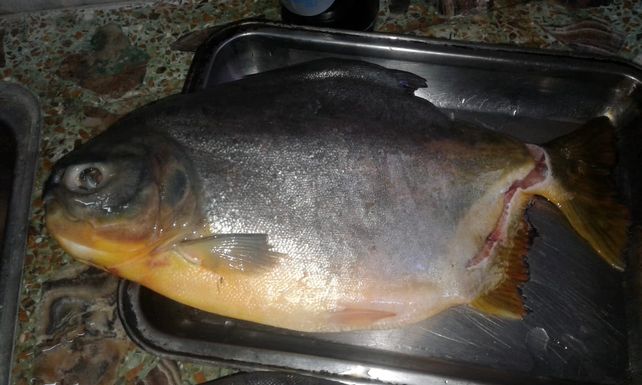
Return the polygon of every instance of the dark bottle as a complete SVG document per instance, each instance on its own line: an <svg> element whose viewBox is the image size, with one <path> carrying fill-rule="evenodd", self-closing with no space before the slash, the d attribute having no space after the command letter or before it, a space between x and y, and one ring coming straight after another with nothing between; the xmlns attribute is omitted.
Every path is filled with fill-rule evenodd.
<svg viewBox="0 0 642 385"><path fill-rule="evenodd" d="M373 29L379 8L379 0L281 0L281 10L282 20L287 23L344 29L348 29L366 31Z"/></svg>

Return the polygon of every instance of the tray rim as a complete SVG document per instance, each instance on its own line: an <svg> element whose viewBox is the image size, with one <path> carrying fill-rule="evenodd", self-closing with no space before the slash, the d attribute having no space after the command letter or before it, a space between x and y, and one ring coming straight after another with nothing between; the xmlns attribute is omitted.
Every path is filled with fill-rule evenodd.
<svg viewBox="0 0 642 385"><path fill-rule="evenodd" d="M455 56L513 63L517 61L524 65L549 70L584 71L612 74L629 78L638 85L642 85L642 66L621 57L521 47L505 44L473 43L462 41L395 34L364 32L294 25L252 19L239 21L212 28L208 36L196 50L182 89L182 93L198 92L198 86L207 80L198 74L210 63L209 57L203 52L213 52L212 58L216 57L216 52L234 40L252 35L264 35L277 31L284 35L293 31L308 34L332 35L347 38L382 39L391 43L396 43L421 46ZM348 376L322 371L313 371L309 368L291 368L254 362L245 362L191 353L171 352L158 345L153 344L142 335L140 331L125 321L126 305L123 301L128 290L141 287L136 283L120 279L118 293L118 313L127 334L139 347L154 354L174 359L185 359L208 364L220 364L242 370L266 370L299 373L303 371L306 375L358 384L383 383L401 383L390 379L361 378L352 374ZM371 369L379 369L418 376L423 380L443 384L445 379L452 381L472 381L477 384L488 383L498 384L504 382L495 378L490 382L479 377L467 378L463 376L452 377L406 369L378 367L370 365ZM525 384L576 384L584 382L548 377L535 378L525 377L523 373L510 372L512 378L505 383L514 383L515 379ZM340 362L337 358L320 357L295 353L284 353L288 356L313 357L317 360ZM282 352L268 349L251 348L269 354L279 354ZM229 347L237 345L214 342L207 342L213 346ZM492 368L480 367L482 371L499 372ZM483 55L494 54L499 58L488 58ZM359 365L358 361L349 361L353 365ZM632 365L629 351L629 370ZM158 334L166 336L165 333L155 330ZM628 312L628 305L624 308Z"/></svg>
<svg viewBox="0 0 642 385"><path fill-rule="evenodd" d="M295 25L251 19L233 22L214 29L197 49L187 74L182 91L183 93L194 92L198 90L197 86L205 79L198 75L209 62L208 58L202 52L215 52L232 41L250 35L259 35L277 31L282 34L294 31L311 34L324 34L342 37L380 39L396 44L419 45L444 50L451 50L450 55L455 56L472 57L490 59L483 55L491 53L500 56L493 61L505 61L512 59L523 58L520 62L525 65L550 69L561 68L563 63L565 69L580 70L625 75L638 83L642 83L642 65L617 56L606 55L523 47L505 44L495 44L413 36L412 35L392 34L376 32L365 32ZM567 68L571 64L575 64L575 68Z"/></svg>

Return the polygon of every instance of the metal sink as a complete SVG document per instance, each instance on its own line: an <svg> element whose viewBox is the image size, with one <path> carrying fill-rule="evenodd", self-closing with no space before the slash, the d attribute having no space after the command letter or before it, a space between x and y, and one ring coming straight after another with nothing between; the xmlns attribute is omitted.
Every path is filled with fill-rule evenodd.
<svg viewBox="0 0 642 385"><path fill-rule="evenodd" d="M33 94L20 85L0 81L0 385L5 385L9 382L15 334L16 320L25 249L35 165L38 151L41 123L41 115L38 101Z"/></svg>

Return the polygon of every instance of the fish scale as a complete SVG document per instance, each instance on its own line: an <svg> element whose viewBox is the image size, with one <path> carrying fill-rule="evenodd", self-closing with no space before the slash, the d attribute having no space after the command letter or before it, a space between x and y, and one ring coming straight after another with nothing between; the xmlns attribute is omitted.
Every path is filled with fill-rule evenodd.
<svg viewBox="0 0 642 385"><path fill-rule="evenodd" d="M237 142L236 138L228 139L220 135L203 158L243 166L241 171L224 174L217 170L203 174L205 202L212 202L209 212L213 220L212 226L218 229L217 221L234 224L224 231L232 233L269 233L271 243L276 251L300 258L296 250L281 246L279 240L297 239L305 248L308 258L319 259L334 255L341 255L340 265L347 267L347 262L359 256L366 259L370 248L375 247L382 258L397 259L395 264L386 263L410 274L414 269L416 255L444 254L448 238L438 231L445 226L443 222L431 223L431 218L444 218L440 208L426 205L430 200L413 201L409 173L419 180L436 180L440 175L430 175L430 169L421 168L421 163L414 168L408 167L412 162L400 163L396 154L389 154L389 144L377 148L365 143L355 147L361 150L340 147L342 140L327 142L321 152L332 155L322 166L304 155L309 148L297 148L268 134L263 140L269 142L270 153L280 155L264 157L251 150L249 154L239 154L234 151L226 152L227 142ZM420 190L414 187L414 194L432 193L429 185ZM277 170L281 170L283 181L276 181L271 175ZM449 218L452 223L446 227L454 228L456 218ZM398 264L401 259L411 264ZM316 147L316 141L312 141L311 147ZM421 150L409 148L408 152ZM246 157L255 162L245 162ZM319 132L310 125L311 131ZM249 144L243 148L253 149ZM233 210L237 215L229 216Z"/></svg>

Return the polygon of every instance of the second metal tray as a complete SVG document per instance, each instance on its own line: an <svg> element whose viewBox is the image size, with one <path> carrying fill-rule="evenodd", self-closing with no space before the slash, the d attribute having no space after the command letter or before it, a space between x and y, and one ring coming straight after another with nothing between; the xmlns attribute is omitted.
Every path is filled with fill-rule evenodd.
<svg viewBox="0 0 642 385"><path fill-rule="evenodd" d="M38 152L41 126L41 114L39 101L31 91L16 83L0 82L0 385L9 385L10 381L21 283L29 223L32 190Z"/></svg>
<svg viewBox="0 0 642 385"><path fill-rule="evenodd" d="M639 311L637 271L630 269L624 274L612 270L570 229L558 210L540 199L527 213L538 234L528 256L530 280L522 289L531 312L522 322L487 317L465 306L455 308L423 322L402 329L328 334L307 334L277 329L209 314L181 305L130 282L122 283L119 294L119 313L131 338L146 349L158 354L247 368L292 370L351 382L374 381L397 384L468 383L627 383L639 368ZM184 91L193 92L251 74L323 57L355 58L415 73L427 79L428 87L416 92L457 118L505 132L528 142L541 143L568 132L592 117L607 114L618 125L621 139L617 177L624 198L634 202L634 221L640 222L640 174L634 170L641 161L639 148L642 144L640 86L642 75L638 67L606 58L574 57L488 46L456 44L409 37L300 28L253 22L230 26L217 32L197 51ZM633 237L629 265L637 266L637 238Z"/></svg>

